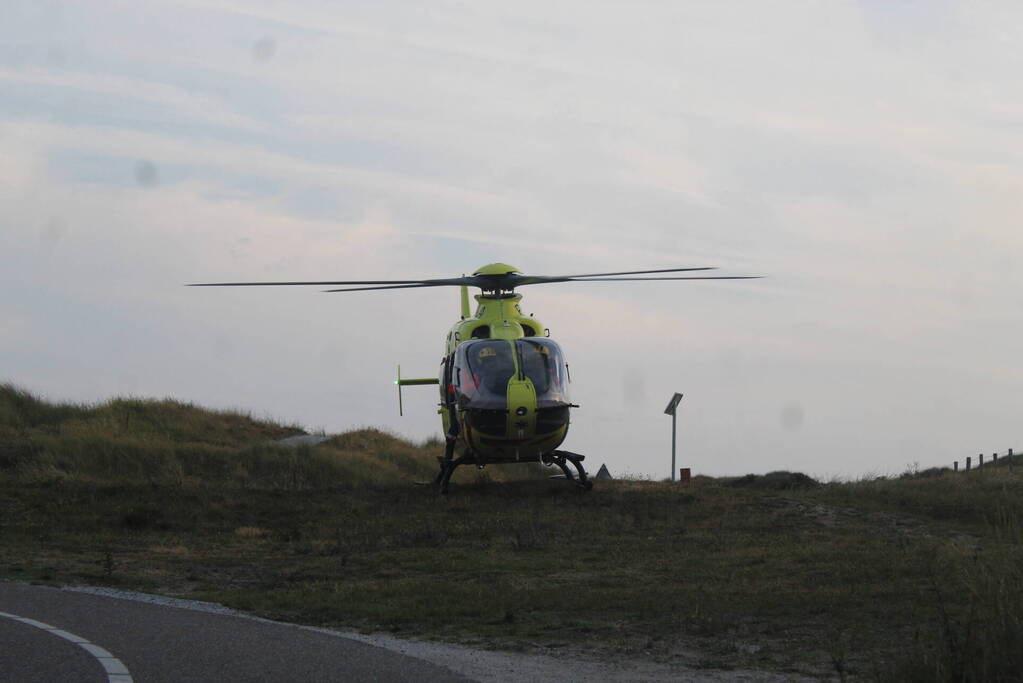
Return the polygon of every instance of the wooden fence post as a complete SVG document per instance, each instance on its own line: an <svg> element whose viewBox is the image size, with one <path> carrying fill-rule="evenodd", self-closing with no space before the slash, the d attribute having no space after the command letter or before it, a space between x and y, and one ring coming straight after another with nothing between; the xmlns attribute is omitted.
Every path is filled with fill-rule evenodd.
<svg viewBox="0 0 1023 683"><path fill-rule="evenodd" d="M978 457L979 457L978 464L978 468L982 468L984 463L984 456L981 452Z"/></svg>
<svg viewBox="0 0 1023 683"><path fill-rule="evenodd" d="M971 456L967 456L966 459L965 466L965 470L968 471L971 469Z"/></svg>
<svg viewBox="0 0 1023 683"><path fill-rule="evenodd" d="M953 466L954 464L954 472L958 472L959 468L959 461L954 461Z"/></svg>
<svg viewBox="0 0 1023 683"><path fill-rule="evenodd" d="M996 465L998 460L998 455L997 453L993 453L992 456L992 463Z"/></svg>

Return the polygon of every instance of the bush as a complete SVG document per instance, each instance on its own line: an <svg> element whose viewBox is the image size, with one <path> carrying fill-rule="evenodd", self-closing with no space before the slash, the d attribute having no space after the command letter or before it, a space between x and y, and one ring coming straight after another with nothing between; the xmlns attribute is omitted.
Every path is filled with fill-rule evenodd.
<svg viewBox="0 0 1023 683"><path fill-rule="evenodd" d="M807 475L798 472L777 471L762 475L749 474L726 483L730 487L769 490L785 490L808 489L820 487L820 483Z"/></svg>

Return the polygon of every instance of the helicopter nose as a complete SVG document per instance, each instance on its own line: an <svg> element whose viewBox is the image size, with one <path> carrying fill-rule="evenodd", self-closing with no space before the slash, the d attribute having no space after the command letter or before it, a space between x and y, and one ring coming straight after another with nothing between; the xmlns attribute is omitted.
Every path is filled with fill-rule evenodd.
<svg viewBox="0 0 1023 683"><path fill-rule="evenodd" d="M508 419L509 434L519 439L532 437L535 430L536 392L531 382L527 380L513 380L508 381L507 391Z"/></svg>

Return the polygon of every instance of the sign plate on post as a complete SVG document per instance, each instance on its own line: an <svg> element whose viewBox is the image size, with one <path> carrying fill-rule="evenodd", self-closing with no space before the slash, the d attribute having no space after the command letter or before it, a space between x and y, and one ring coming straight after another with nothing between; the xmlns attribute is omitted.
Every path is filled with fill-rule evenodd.
<svg viewBox="0 0 1023 683"><path fill-rule="evenodd" d="M677 407L680 401L683 397L683 393L678 393L676 392L671 399L664 412L665 414L670 415L675 415Z"/></svg>

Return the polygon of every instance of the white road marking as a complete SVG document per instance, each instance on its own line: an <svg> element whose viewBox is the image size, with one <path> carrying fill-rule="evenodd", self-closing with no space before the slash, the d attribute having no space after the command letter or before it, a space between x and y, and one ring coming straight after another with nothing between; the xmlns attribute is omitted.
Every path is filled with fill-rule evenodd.
<svg viewBox="0 0 1023 683"><path fill-rule="evenodd" d="M86 639L74 634L36 620L0 611L0 617L4 617L35 627L76 644L95 658L107 673L109 683L133 683L133 679L125 665L108 651L91 643Z"/></svg>
<svg viewBox="0 0 1023 683"><path fill-rule="evenodd" d="M55 629L51 631L53 635L56 635L77 644L84 643L88 643L89 641L74 634L59 629Z"/></svg>

